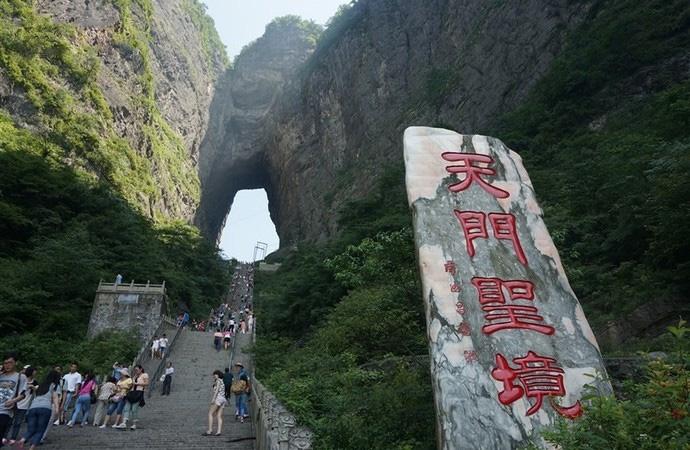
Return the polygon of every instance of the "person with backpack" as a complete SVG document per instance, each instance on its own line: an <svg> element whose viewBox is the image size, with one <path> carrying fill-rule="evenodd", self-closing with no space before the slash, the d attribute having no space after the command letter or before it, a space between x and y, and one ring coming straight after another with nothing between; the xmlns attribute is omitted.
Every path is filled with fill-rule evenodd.
<svg viewBox="0 0 690 450"><path fill-rule="evenodd" d="M84 382L77 392L77 397L76 406L70 421L66 424L69 428L73 427L80 417L80 413L82 416L80 426L83 426L88 423L88 418L90 407L92 402L92 398L96 399L95 395L97 388L97 384L95 380L95 376L93 372L87 371L85 375Z"/></svg>
<svg viewBox="0 0 690 450"><path fill-rule="evenodd" d="M111 416L115 414L115 420L112 427L116 428L121 418L126 402L125 398L127 394L131 389L133 385L133 381L127 368L122 368L120 372L121 374L121 379L116 383L117 390L115 395L110 398L110 401L104 422L99 428L103 429L107 427Z"/></svg>
<svg viewBox="0 0 690 450"><path fill-rule="evenodd" d="M142 366L138 364L134 368L132 389L127 394L125 398L126 402L124 410L124 418L123 422L114 428L122 429L126 429L127 425L127 422L131 420L132 425L130 427L131 430L136 430L137 426L139 408L145 406L145 391L149 384L149 377Z"/></svg>
<svg viewBox="0 0 690 450"><path fill-rule="evenodd" d="M235 396L235 403L236 407L235 414L235 421L239 420L243 423L245 419L249 417L247 407L247 395L250 389L249 378L241 362L236 362L235 366L238 370L238 372L231 384L231 391Z"/></svg>
<svg viewBox="0 0 690 450"><path fill-rule="evenodd" d="M35 390L34 397L28 410L26 415L27 431L18 444L21 449L27 441L31 444L30 450L34 450L40 444L45 433L49 426L51 416L58 413L59 407L59 400L56 392L61 380L60 373L52 369L47 375L45 379Z"/></svg>
<svg viewBox="0 0 690 450"><path fill-rule="evenodd" d="M0 436L3 440L1 446L7 442L4 438L12 423L13 411L16 404L25 398L26 382L26 377L22 374L16 371L17 358L15 354L11 353L5 356L0 374Z"/></svg>
<svg viewBox="0 0 690 450"><path fill-rule="evenodd" d="M215 416L217 423L217 431L214 436L220 436L221 434L223 421L222 417L223 409L227 403L227 400L225 394L225 387L223 381L223 373L219 370L215 370L213 373L213 383L211 391L211 402L208 414L208 430L202 435L207 436L212 436L213 422Z"/></svg>
<svg viewBox="0 0 690 450"><path fill-rule="evenodd" d="M105 424L104 420L110 401L117 391L117 380L111 376L102 384L98 392L96 412L95 412L93 424L95 426L101 426Z"/></svg>

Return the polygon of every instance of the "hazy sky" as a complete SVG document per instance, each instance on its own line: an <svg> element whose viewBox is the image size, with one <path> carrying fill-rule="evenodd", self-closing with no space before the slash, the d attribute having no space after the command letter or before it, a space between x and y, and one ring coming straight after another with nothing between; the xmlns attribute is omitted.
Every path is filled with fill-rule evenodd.
<svg viewBox="0 0 690 450"><path fill-rule="evenodd" d="M323 24L334 14L340 4L348 3L348 0L254 0L250 2L245 0L202 0L208 7L208 13L214 20L222 40L226 46L228 55L231 59L239 53L242 47L261 36L265 27L273 18L286 15L296 15Z"/></svg>
<svg viewBox="0 0 690 450"><path fill-rule="evenodd" d="M349 0L254 0L250 2L243 0L202 0L208 7L207 13L214 19L216 27L231 59L239 53L242 47L261 36L266 26L273 18L286 15L297 15L324 24L335 12L340 4L347 3ZM236 258L242 261L252 261L255 246L258 241L268 243L268 254L279 247L279 239L268 213L268 200L264 190L245 190L237 193L221 237L220 246L226 256Z"/></svg>

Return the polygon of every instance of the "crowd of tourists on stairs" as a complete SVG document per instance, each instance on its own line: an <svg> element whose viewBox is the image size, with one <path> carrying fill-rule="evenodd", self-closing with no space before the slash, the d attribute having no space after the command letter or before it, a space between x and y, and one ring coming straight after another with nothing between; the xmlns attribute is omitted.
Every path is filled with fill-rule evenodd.
<svg viewBox="0 0 690 450"><path fill-rule="evenodd" d="M213 343L216 351L220 351L221 349L228 350L231 344L232 340L236 333L246 334L251 333L254 322L253 314L249 306L235 315L239 318L237 325L234 314L228 314L229 319L225 323L225 315L229 308L228 304L223 304L218 309L212 311L210 323L214 324L216 328L213 337Z"/></svg>
<svg viewBox="0 0 690 450"><path fill-rule="evenodd" d="M28 444L32 449L44 442L49 431L51 422L54 426L64 425L71 428L77 425L83 427L91 423L94 427L136 430L140 408L145 405L145 394L150 384L150 378L141 365L135 365L131 370L116 362L111 373L99 384L93 372L87 370L82 376L76 363L72 363L64 375L61 366L51 367L40 379L35 367L27 366L17 371L17 356L13 352L4 356L0 380L0 447L5 445L23 447ZM170 395L174 370L172 363L168 362L161 380L163 384L162 395Z"/></svg>
<svg viewBox="0 0 690 450"><path fill-rule="evenodd" d="M212 309L209 318L209 323L217 330L213 334L213 345L218 353L221 349L228 350L233 338L238 334L251 333L254 325L254 320L250 300L253 283L251 267L246 273L236 272L233 278L231 293L235 300L234 305L240 307L240 311L233 313L229 303L221 304L218 308ZM235 373L231 372L230 368L226 366L225 371L215 370L212 375L211 397L208 415L208 427L203 436L220 435L222 431L223 419L223 411L231 396L235 396L235 420L243 423L249 418L248 401L251 395L251 387L250 378L241 362L237 361L234 365ZM217 428L217 433L213 433L214 421Z"/></svg>

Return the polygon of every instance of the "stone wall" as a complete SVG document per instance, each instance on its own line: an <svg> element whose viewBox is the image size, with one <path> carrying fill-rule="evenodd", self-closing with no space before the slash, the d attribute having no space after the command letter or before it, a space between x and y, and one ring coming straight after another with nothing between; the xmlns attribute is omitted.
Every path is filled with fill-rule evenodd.
<svg viewBox="0 0 690 450"><path fill-rule="evenodd" d="M295 417L279 402L277 398L258 381L252 377L252 406L250 410L253 422L256 428L256 442L255 449L260 450L306 450L312 448L312 431L297 425Z"/></svg>
<svg viewBox="0 0 690 450"><path fill-rule="evenodd" d="M141 341L148 341L157 330L166 311L166 297L164 288L156 290L151 289L147 290L121 285L113 290L112 285L107 287L99 286L96 295L89 323L87 337L93 337L106 330L120 330L124 331L135 330L138 334Z"/></svg>

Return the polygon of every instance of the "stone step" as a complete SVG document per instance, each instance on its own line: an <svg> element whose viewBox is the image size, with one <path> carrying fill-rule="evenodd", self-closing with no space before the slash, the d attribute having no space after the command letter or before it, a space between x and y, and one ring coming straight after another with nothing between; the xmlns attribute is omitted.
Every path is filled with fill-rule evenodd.
<svg viewBox="0 0 690 450"><path fill-rule="evenodd" d="M223 416L224 421L222 437L200 435L206 430L208 409L210 402L213 370L222 370L230 364L230 351L216 352L213 346L212 333L181 331L170 355L175 372L170 396L160 396L162 384L156 380L152 396L146 396L146 406L140 410L140 419L137 431L111 429L99 429L91 426L68 428L64 426L51 427L46 444L43 448L76 449L97 449L102 450L119 449L227 449L248 450L253 448L254 442L253 424L234 422L234 399L230 398L230 404L225 408ZM92 407L91 416L96 409Z"/></svg>

